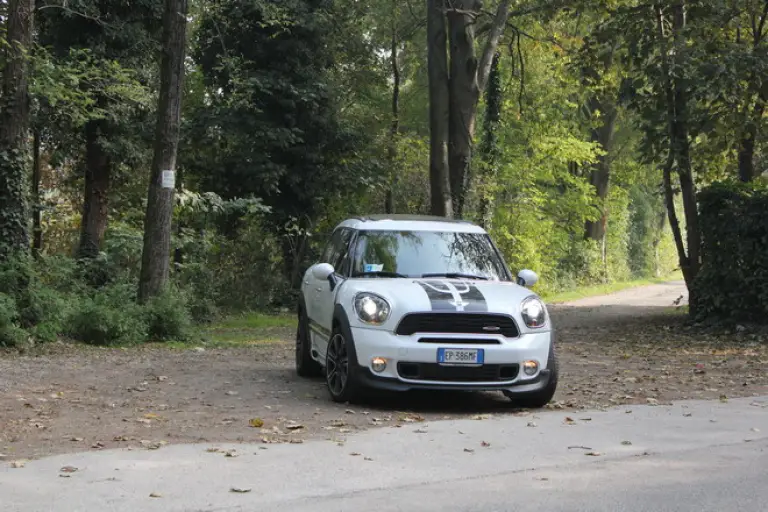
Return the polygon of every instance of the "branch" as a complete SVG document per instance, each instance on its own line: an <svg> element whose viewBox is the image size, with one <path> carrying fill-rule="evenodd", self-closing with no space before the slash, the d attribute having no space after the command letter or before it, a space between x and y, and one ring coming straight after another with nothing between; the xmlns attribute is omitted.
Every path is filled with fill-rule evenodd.
<svg viewBox="0 0 768 512"><path fill-rule="evenodd" d="M101 19L102 18L92 16L72 9L64 5L56 5L51 4L39 7L35 10L40 11L55 8L60 9L66 13L96 22L96 23L104 26L108 26L110 25Z"/></svg>
<svg viewBox="0 0 768 512"><path fill-rule="evenodd" d="M478 78L477 82L478 92L485 89L492 65L493 56L498 46L499 40L504 31L509 14L509 0L502 0L498 8L490 29L490 33L478 66Z"/></svg>

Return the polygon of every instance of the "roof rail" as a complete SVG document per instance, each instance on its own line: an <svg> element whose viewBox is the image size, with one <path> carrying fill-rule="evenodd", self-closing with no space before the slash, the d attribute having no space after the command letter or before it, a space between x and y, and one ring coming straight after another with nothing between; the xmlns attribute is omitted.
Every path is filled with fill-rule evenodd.
<svg viewBox="0 0 768 512"><path fill-rule="evenodd" d="M455 219L438 216L411 214L373 214L369 215L355 216L351 218L362 221L384 221L388 220L395 221L418 221L441 222L467 224L474 224L470 221L459 219Z"/></svg>

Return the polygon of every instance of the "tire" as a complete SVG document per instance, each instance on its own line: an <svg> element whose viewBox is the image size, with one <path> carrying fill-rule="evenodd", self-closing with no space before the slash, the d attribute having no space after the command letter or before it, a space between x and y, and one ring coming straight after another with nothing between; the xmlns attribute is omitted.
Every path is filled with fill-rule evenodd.
<svg viewBox="0 0 768 512"><path fill-rule="evenodd" d="M554 340L551 341L548 357L547 368L551 370L549 381L546 387L540 390L534 392L522 394L509 393L505 392L505 395L512 400L515 404L525 408L537 409L545 406L551 401L555 394L558 385L559 369L559 364L556 352L554 346Z"/></svg>
<svg viewBox="0 0 768 512"><path fill-rule="evenodd" d="M350 359L354 357L354 349L351 345L352 340L347 339L339 328L335 327L331 335L326 354L325 378L327 387L332 400L339 403L352 402L361 397L361 387L355 375L354 364L350 365Z"/></svg>
<svg viewBox="0 0 768 512"><path fill-rule="evenodd" d="M322 373L322 369L320 364L311 357L311 344L308 319L303 309L300 309L296 334L295 361L296 373L301 377L319 377Z"/></svg>

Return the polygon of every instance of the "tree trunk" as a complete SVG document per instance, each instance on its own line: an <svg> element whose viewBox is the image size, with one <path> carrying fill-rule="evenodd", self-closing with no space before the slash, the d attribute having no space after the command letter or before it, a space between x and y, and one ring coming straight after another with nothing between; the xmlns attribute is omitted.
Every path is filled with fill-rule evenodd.
<svg viewBox="0 0 768 512"><path fill-rule="evenodd" d="M42 199L40 193L40 187L42 176L42 164L40 159L41 147L41 143L39 130L35 129L33 135L33 163L32 184L33 216L32 214L33 228L33 254L38 257L42 252L42 227L41 223L42 213Z"/></svg>
<svg viewBox="0 0 768 512"><path fill-rule="evenodd" d="M148 195L147 213L145 218L144 243L139 288L139 300L144 301L161 293L167 284L169 277L172 214L175 186L175 168L179 136L186 39L188 0L166 0L163 18L163 54L161 66L161 80L155 138L155 146Z"/></svg>
<svg viewBox="0 0 768 512"><path fill-rule="evenodd" d="M750 182L757 178L760 173L754 164L755 147L758 134L758 128L762 122L762 119L765 111L766 95L761 91L753 110L752 115L741 138L738 156L738 163L739 177L742 182Z"/></svg>
<svg viewBox="0 0 768 512"><path fill-rule="evenodd" d="M688 117L688 96L684 83L684 77L676 76L673 81L674 87L674 101L675 121L673 142L676 146L677 160L677 167L680 183L686 222L686 231L688 258L688 269L682 269L689 289L689 294L700 267L701 238L698 223L698 206L696 198L696 190L690 156L690 147ZM682 32L686 24L685 2L672 6L673 25L675 46L675 57L678 61L677 68L683 70L682 61L685 42Z"/></svg>
<svg viewBox="0 0 768 512"><path fill-rule="evenodd" d="M447 39L444 14L445 0L427 0L428 73L430 140L430 177L431 211L434 216L452 217L453 211L450 187L448 162L449 120L449 87L448 62L446 46Z"/></svg>
<svg viewBox="0 0 768 512"><path fill-rule="evenodd" d="M656 6L657 32L662 48L662 69L666 107L669 124L670 147L667 162L664 167L664 179L665 197L669 220L675 241L681 268L689 293L690 315L695 316L695 301L693 284L700 268L700 249L701 241L698 223L698 216L695 187L690 158L690 146L687 114L688 108L686 91L679 76L671 77L669 61L670 50L666 40L662 7ZM677 69L683 69L682 63L684 42L682 32L686 23L684 2L670 7L672 13L671 34L675 48L674 56ZM687 254L675 209L671 178L671 172L675 161L677 165L677 172L680 184L686 221Z"/></svg>
<svg viewBox="0 0 768 512"><path fill-rule="evenodd" d="M14 253L29 251L27 189L27 176L28 170L26 166L27 142L27 130L29 122L29 103L26 53L30 50L32 35L34 0L10 0L7 7L6 34L8 45L5 49L4 55L5 65L2 71L2 89L0 95L0 258L5 258Z"/></svg>
<svg viewBox="0 0 768 512"><path fill-rule="evenodd" d="M112 162L100 139L108 130L106 121L99 120L88 122L85 126L86 162L85 161L84 199L81 226L81 233L78 254L79 258L95 258L100 252L108 221L108 200L111 178Z"/></svg>
<svg viewBox="0 0 768 512"><path fill-rule="evenodd" d="M450 49L449 114L449 164L450 184L454 216L458 218L462 218L466 194L466 189L469 179L472 150L472 138L474 134L478 96L477 72L478 62L475 52L475 44L474 21L480 7L478 0L454 0L447 13Z"/></svg>
<svg viewBox="0 0 768 512"><path fill-rule="evenodd" d="M471 185L471 165L472 149L479 96L485 89L489 76L493 58L507 22L509 1L503 0L498 7L479 63L475 53L475 34L474 27L483 4L478 0L452 0L447 11L450 35L450 52L449 129L449 165L450 185L454 215L459 218L463 216L466 197Z"/></svg>
<svg viewBox="0 0 768 512"><path fill-rule="evenodd" d="M615 123L617 116L617 110L611 100L602 100L595 96L590 98L588 107L591 115L599 111L603 117L601 125L591 131L591 141L598 143L605 154L598 157L597 161L593 164L590 176L590 183L594 187L601 212L601 217L596 221L587 220L585 226L585 238L597 241L603 241L606 233L607 218L606 201L608 195L610 178L610 154L615 132Z"/></svg>
<svg viewBox="0 0 768 512"><path fill-rule="evenodd" d="M486 113L484 125L484 137L480 152L485 162L484 184L485 188L480 198L479 210L480 224L485 230L490 230L493 216L493 197L488 189L495 184L498 173L498 163L500 150L497 132L501 117L502 95L500 69L500 59L501 55L498 51L494 54L486 92Z"/></svg>
<svg viewBox="0 0 768 512"><path fill-rule="evenodd" d="M392 117L390 131L390 138L388 152L388 157L391 175L389 188L388 188L385 201L385 213L390 214L395 213L394 189L396 187L398 175L397 162L397 145L399 129L399 116L400 76L400 71L398 59L398 45L397 16L393 16L391 43L391 61L393 82L393 86L391 108ZM399 11L395 8L395 15Z"/></svg>

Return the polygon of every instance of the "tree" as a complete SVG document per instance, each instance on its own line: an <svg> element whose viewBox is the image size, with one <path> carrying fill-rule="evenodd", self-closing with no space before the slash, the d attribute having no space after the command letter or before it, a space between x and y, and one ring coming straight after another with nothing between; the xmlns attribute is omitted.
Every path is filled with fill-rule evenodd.
<svg viewBox="0 0 768 512"><path fill-rule="evenodd" d="M63 60L75 49L87 49L96 59L110 63L117 62L134 73L145 88L154 81L154 58L160 38L162 11L162 0L83 0L75 10L59 0L42 0L38 9L40 22L39 40L42 45L51 47L53 56ZM78 155L83 163L83 202L80 238L77 253L81 257L96 257L101 249L108 224L110 201L114 195L113 189L122 177L119 173L127 167L138 167L146 164L151 137L150 118L152 111L136 101L127 101L124 95L106 94L104 82L92 82L85 80L78 85L95 99L93 107L105 115L90 117L79 129L84 156ZM149 97L149 90L144 90L145 97Z"/></svg>
<svg viewBox="0 0 768 512"><path fill-rule="evenodd" d="M428 1L428 32L430 83L430 109L431 149L430 168L433 214L437 215L462 217L471 175L471 156L479 98L486 85L493 58L506 25L509 14L509 0L502 0L487 28L488 35L479 62L475 50L475 23L482 14L480 0L455 0L451 2ZM443 148L447 144L448 181L447 192L444 180L445 176ZM445 27L446 17L448 25L449 52L446 56ZM444 133L446 110L448 115L447 134ZM451 213L447 213L449 205Z"/></svg>
<svg viewBox="0 0 768 512"><path fill-rule="evenodd" d="M161 65L161 81L157 117L154 154L149 187L139 288L139 299L143 301L160 293L166 286L169 276L169 267L171 232L175 179L176 157L179 137L184 70L188 0L166 0L163 18L164 29L163 42L163 55Z"/></svg>
<svg viewBox="0 0 768 512"><path fill-rule="evenodd" d="M7 28L7 44L5 48L5 64L2 74L2 91L0 97L0 257L8 257L10 254L29 251L28 215L27 208L27 147L29 116L28 82L27 65L28 52L31 48L34 0L10 0L8 7Z"/></svg>
<svg viewBox="0 0 768 512"><path fill-rule="evenodd" d="M433 215L451 217L453 213L448 155L450 110L449 109L449 85L448 60L446 51L447 37L444 14L445 0L427 0L427 35L428 57L430 135L430 172L431 210Z"/></svg>

